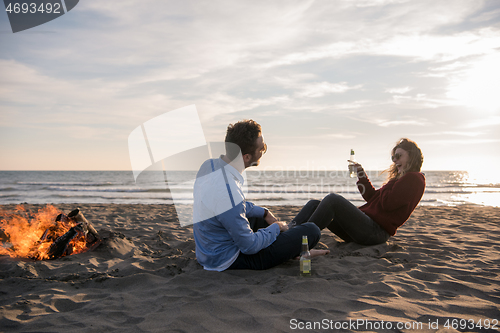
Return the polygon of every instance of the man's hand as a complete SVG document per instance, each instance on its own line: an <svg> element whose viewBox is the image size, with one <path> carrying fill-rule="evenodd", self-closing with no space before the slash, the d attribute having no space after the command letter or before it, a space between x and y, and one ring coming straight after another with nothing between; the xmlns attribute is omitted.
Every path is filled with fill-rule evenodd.
<svg viewBox="0 0 500 333"><path fill-rule="evenodd" d="M265 221L270 225L274 223L279 220L272 214L272 212L268 210L267 216L265 217Z"/></svg>
<svg viewBox="0 0 500 333"><path fill-rule="evenodd" d="M284 232L288 230L288 226L287 223L286 223L282 221L275 221L277 222L273 222L279 225L280 231L280 232Z"/></svg>

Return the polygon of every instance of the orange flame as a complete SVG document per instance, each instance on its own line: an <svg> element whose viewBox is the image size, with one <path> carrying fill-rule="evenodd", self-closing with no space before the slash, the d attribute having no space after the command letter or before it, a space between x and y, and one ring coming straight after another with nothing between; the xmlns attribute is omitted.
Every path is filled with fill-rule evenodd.
<svg viewBox="0 0 500 333"><path fill-rule="evenodd" d="M25 206L17 205L14 211L7 211L0 207L0 215L2 218L0 221L0 227L8 239L8 243L4 243L0 241L0 255L8 255L14 258L28 258L38 260L50 259L47 253L53 241L70 230L70 229L78 223L72 221L68 222L59 221L55 221L57 216L61 213L58 209L51 205L41 208L34 214L26 210ZM68 245L68 254L74 254L88 251L85 237L76 237ZM49 236L41 239L44 234Z"/></svg>

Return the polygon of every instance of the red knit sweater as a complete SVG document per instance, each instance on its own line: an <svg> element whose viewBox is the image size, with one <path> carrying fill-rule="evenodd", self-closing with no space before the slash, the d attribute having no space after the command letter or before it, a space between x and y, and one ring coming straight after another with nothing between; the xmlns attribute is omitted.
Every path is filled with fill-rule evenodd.
<svg viewBox="0 0 500 333"><path fill-rule="evenodd" d="M396 229L406 222L418 204L422 197L425 189L425 178L423 174L419 172L409 172L397 180L391 180L378 190L375 189L367 177L360 178L357 183L358 189L367 203L358 208L362 211L378 224L392 236L396 234Z"/></svg>

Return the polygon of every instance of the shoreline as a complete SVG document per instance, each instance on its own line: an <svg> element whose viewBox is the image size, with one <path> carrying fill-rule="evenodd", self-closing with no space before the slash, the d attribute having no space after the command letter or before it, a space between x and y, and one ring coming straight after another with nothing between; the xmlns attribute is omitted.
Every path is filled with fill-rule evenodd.
<svg viewBox="0 0 500 333"><path fill-rule="evenodd" d="M88 203L90 202L83 203L79 202L71 203L35 203L23 202L21 203L0 203L0 208L7 207L14 207L20 205L24 205L36 207L42 207L47 205L60 206L64 207L71 206L77 207L82 206L101 206L110 205L125 206L129 205L136 206L159 206L166 207L171 206L175 207L175 203L110 203L104 202ZM416 209L420 207L425 208L451 208L468 207L500 208L500 204L494 205L483 204L471 202L454 204L436 204L436 205L425 203L419 203ZM280 210L284 207L295 209L300 209L309 201L304 199L303 204L269 204L266 205L254 200L247 200L257 205L263 207L272 207ZM352 202L359 202L363 204L367 202L362 199L358 200L349 200ZM311 199L315 199L317 197L311 197ZM186 207L191 205L182 205ZM320 201L322 197L318 197Z"/></svg>
<svg viewBox="0 0 500 333"><path fill-rule="evenodd" d="M58 204L54 207L66 213L78 207L99 232L106 235L106 241L94 251L47 261L22 261L0 256L0 325L4 331L59 331L70 329L77 332L100 331L159 331L214 332L227 331L250 332L264 329L271 332L293 332L293 323L321 322L326 319L339 324L351 320L370 320L374 322L418 322L425 326L438 321L441 330L447 318L472 320L499 319L500 287L500 208L469 205L454 207L419 206L410 218L387 243L374 246L362 246L340 242L331 232L324 230L318 248L330 248L330 255L312 259L313 275L309 278L299 277L299 263L292 260L267 271L227 271L219 273L206 271L196 262L191 227L180 227L173 205L155 204ZM289 220L300 210L300 206L272 206L273 213L282 220ZM25 207L34 211L46 204L35 204ZM2 209L13 209L17 204L1 205Z"/></svg>

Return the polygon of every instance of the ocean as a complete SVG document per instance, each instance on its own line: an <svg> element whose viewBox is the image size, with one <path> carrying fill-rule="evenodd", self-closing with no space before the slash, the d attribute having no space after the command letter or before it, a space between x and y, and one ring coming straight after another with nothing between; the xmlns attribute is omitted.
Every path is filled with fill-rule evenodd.
<svg viewBox="0 0 500 333"><path fill-rule="evenodd" d="M0 171L0 204L17 204L21 203L38 204L81 203L155 204L168 204L177 203L190 204L192 195L191 193L196 173L186 171L169 173L167 182L163 172L145 171L139 176L136 182L131 171ZM246 171L247 199L261 206L285 205L302 206L310 199L320 199L332 192L339 193L358 206L363 204L363 200L356 187L356 180L348 177L347 171L282 170L274 171ZM419 205L432 206L455 206L465 204L470 204L500 207L500 182L481 181L462 171L426 171L425 175L427 184L426 191ZM376 171L367 171L375 188L380 188L386 180L386 175Z"/></svg>

